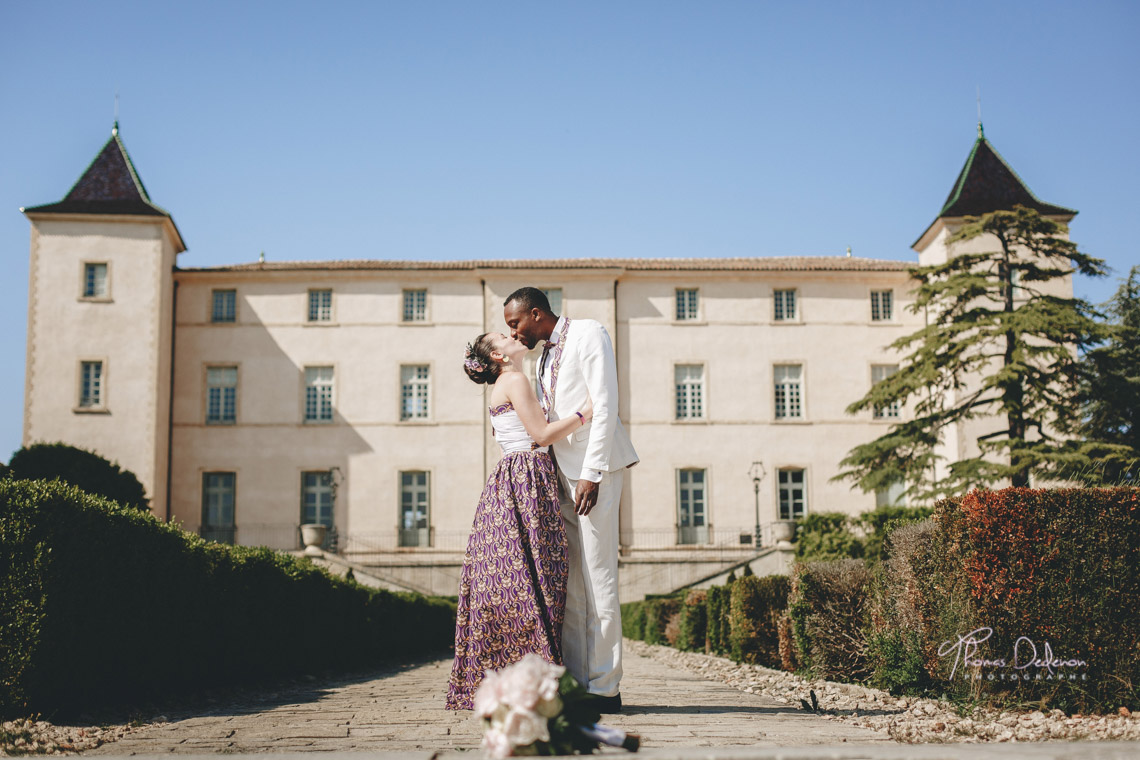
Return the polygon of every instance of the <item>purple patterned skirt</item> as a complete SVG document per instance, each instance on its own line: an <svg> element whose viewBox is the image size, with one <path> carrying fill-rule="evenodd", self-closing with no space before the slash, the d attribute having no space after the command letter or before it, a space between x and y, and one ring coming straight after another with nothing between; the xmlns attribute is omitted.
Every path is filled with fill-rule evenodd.
<svg viewBox="0 0 1140 760"><path fill-rule="evenodd" d="M519 660L531 651L554 663L561 664L561 633L565 610L567 574L567 542L559 506L555 468L548 452L523 451L505 454L489 478L478 504L462 568L458 599L454 662L446 700L447 710L472 709L473 696L487 670L498 670Z"/></svg>

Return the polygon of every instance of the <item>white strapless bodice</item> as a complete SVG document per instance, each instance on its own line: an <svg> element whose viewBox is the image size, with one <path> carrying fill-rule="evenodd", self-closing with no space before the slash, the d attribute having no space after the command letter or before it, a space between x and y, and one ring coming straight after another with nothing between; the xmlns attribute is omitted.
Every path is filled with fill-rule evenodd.
<svg viewBox="0 0 1140 760"><path fill-rule="evenodd" d="M490 409L491 422L495 433L495 437L503 454L521 451L547 451L548 447L538 447L527 432L512 404L508 403Z"/></svg>

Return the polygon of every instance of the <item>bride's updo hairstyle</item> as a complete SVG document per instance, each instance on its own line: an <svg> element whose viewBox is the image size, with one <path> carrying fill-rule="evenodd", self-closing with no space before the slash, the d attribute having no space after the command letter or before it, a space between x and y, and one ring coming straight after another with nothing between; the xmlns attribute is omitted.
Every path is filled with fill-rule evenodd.
<svg viewBox="0 0 1140 760"><path fill-rule="evenodd" d="M475 342L467 345L465 352L464 369L469 378L477 384L493 384L499 376L500 370L500 364L491 357L491 341L487 332L476 338Z"/></svg>

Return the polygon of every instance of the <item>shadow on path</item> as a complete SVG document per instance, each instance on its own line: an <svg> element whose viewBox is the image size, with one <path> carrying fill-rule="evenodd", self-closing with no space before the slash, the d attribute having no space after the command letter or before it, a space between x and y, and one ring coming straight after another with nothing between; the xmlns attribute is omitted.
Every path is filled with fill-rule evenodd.
<svg viewBox="0 0 1140 760"><path fill-rule="evenodd" d="M298 675L240 685L233 684L179 695L141 705L92 710L75 718L74 725L99 725L154 722L158 720L172 722L194 717L218 717L252 715L282 706L315 703L336 689L395 676L452 656L449 652L434 652L391 663L372 665L358 670ZM63 721L57 725L66 725L73 721Z"/></svg>

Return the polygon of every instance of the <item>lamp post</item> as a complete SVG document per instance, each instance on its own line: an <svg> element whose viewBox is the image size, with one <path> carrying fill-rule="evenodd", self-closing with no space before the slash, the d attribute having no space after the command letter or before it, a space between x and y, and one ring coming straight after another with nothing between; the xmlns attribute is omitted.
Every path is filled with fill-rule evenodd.
<svg viewBox="0 0 1140 760"><path fill-rule="evenodd" d="M763 463L755 460L751 465L748 472L749 476L753 480L755 503L755 523L754 548L760 548L762 541L762 529L760 521L759 498L760 483L766 473Z"/></svg>

